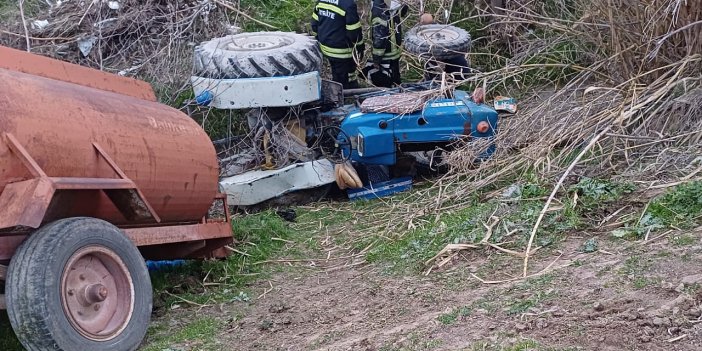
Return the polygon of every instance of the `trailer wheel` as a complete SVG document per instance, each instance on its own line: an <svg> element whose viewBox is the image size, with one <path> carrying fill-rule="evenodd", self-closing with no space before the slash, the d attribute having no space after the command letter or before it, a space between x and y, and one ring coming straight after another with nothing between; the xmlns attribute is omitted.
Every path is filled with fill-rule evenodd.
<svg viewBox="0 0 702 351"><path fill-rule="evenodd" d="M457 56L461 56L469 52L471 45L471 37L469 33L463 29L451 25L433 24L415 26L408 31L405 37L405 49L410 53L425 58L432 58L440 60L453 58Z"/></svg>
<svg viewBox="0 0 702 351"><path fill-rule="evenodd" d="M306 35L287 32L254 32L252 33L242 33L213 39L196 46L194 54L194 73L199 76L216 79L227 79L273 77L297 75L321 70L322 64L322 56L315 39Z"/></svg>
<svg viewBox="0 0 702 351"><path fill-rule="evenodd" d="M152 309L152 289L146 265L137 248L118 228L104 221L90 218L71 218L54 222L36 231L19 247L10 263L6 285L6 292L9 319L20 341L26 349L39 351L50 350L133 351L139 346L147 330Z"/></svg>

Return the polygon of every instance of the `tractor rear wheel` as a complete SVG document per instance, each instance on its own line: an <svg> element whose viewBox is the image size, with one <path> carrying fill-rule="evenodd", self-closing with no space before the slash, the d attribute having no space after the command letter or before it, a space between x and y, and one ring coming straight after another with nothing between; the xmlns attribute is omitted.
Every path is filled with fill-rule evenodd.
<svg viewBox="0 0 702 351"><path fill-rule="evenodd" d="M315 39L306 35L287 32L255 32L251 33L242 33L213 39L203 43L196 47L194 55L194 74L198 76L216 79L230 79L290 76L322 70L322 56Z"/></svg>
<svg viewBox="0 0 702 351"><path fill-rule="evenodd" d="M468 53L471 47L471 37L469 33L463 29L451 25L433 24L415 26L406 33L404 45L406 50L410 53L426 59L439 59L437 60L450 59Z"/></svg>
<svg viewBox="0 0 702 351"><path fill-rule="evenodd" d="M50 350L133 351L139 346L148 328L152 307L152 289L146 265L137 248L118 228L104 221L91 218L70 218L54 222L36 231L18 248L10 263L6 285L8 316L18 338L26 349L39 351Z"/></svg>

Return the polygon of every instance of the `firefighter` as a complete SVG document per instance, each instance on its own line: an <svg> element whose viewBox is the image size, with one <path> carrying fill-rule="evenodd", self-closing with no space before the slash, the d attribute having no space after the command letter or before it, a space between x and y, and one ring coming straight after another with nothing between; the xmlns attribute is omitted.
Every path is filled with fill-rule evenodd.
<svg viewBox="0 0 702 351"><path fill-rule="evenodd" d="M401 83L400 68L399 60L401 55L401 49L403 33L402 32L402 22L409 10L408 6L401 3L395 0L372 0L372 5L371 16L373 49L372 52L372 62L369 62L364 69L364 75L369 78L374 85L380 87L392 87Z"/></svg>
<svg viewBox="0 0 702 351"><path fill-rule="evenodd" d="M431 59L426 62L424 66L425 68L425 72L424 79L428 81L438 78L440 76L439 69L439 64L443 64L444 68L443 71L448 75L452 77L456 80L464 80L467 78L470 71L469 65L464 55L460 55L452 58L439 60L437 59ZM420 25L434 24L433 16L431 14L425 13L420 16Z"/></svg>
<svg viewBox="0 0 702 351"><path fill-rule="evenodd" d="M312 31L319 43L322 54L330 63L333 80L342 84L345 89L358 88L356 59L361 60L365 48L363 42L362 28L355 0L318 0L313 10L311 25Z"/></svg>

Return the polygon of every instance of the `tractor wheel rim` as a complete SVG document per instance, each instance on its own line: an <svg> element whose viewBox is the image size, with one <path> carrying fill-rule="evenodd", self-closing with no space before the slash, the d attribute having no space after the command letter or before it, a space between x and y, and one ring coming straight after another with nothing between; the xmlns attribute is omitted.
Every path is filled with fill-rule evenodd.
<svg viewBox="0 0 702 351"><path fill-rule="evenodd" d="M293 40L285 36L280 35L260 34L258 35L249 35L238 38L233 38L231 43L228 44L227 49L235 51L258 51L267 50L287 46L292 44Z"/></svg>
<svg viewBox="0 0 702 351"><path fill-rule="evenodd" d="M110 249L100 246L88 246L76 251L70 258L64 268L61 279L61 289L60 293L63 310L72 327L83 336L93 341L104 341L112 339L121 333L127 327L133 313L135 296L133 282L128 269L120 257Z"/></svg>
<svg viewBox="0 0 702 351"><path fill-rule="evenodd" d="M417 34L417 35L425 40L430 43L435 44L439 44L448 43L452 42L456 40L460 37L459 33L449 28L438 28L440 29L433 28L428 29L420 29Z"/></svg>

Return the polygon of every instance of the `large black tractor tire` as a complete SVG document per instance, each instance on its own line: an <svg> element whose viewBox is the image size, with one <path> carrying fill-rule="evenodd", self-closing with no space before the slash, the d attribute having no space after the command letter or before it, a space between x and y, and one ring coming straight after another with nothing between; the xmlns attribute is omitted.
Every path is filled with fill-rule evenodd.
<svg viewBox="0 0 702 351"><path fill-rule="evenodd" d="M194 74L198 76L216 79L228 79L289 76L322 70L322 56L316 40L309 36L301 34L286 32L253 32L251 33L242 33L213 39L203 43L196 47L194 55Z"/></svg>
<svg viewBox="0 0 702 351"><path fill-rule="evenodd" d="M436 151L418 152L407 153L411 156L416 159L415 167L418 175L424 178L432 178L448 172L450 167L443 158L443 150L434 150Z"/></svg>
<svg viewBox="0 0 702 351"><path fill-rule="evenodd" d="M74 351L78 350L103 351L132 351L138 348L148 328L152 307L152 288L146 265L137 248L118 228L104 221L91 218L68 218L51 223L33 233L17 250L10 263L6 285L6 294L9 319L22 345L29 351Z"/></svg>
<svg viewBox="0 0 702 351"><path fill-rule="evenodd" d="M463 29L451 25L433 24L417 26L409 30L406 35L404 40L404 44L406 51L422 58L432 58L440 60L449 59L457 56L461 56L469 52L471 47L471 37L469 33Z"/></svg>

